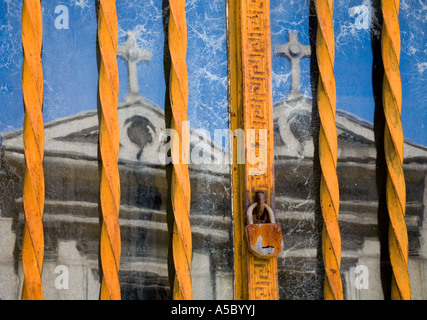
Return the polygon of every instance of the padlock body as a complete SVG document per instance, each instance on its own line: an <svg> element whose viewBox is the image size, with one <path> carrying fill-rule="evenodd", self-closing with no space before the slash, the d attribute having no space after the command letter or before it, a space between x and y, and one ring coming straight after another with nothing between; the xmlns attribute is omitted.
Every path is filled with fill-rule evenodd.
<svg viewBox="0 0 427 320"><path fill-rule="evenodd" d="M253 254L260 258L271 258L275 257L279 254L282 249L282 234L280 225L277 223L265 223L261 224L250 224L245 227L248 246L248 248Z"/></svg>

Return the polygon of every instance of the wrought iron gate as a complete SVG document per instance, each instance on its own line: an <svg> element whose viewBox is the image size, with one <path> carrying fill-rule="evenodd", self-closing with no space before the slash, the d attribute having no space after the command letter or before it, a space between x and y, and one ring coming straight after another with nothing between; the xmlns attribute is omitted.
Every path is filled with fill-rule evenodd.
<svg viewBox="0 0 427 320"><path fill-rule="evenodd" d="M414 154L405 170L404 139L402 121L402 83L399 65L401 48L398 0L382 1L375 16L382 18L380 42L381 77L374 85L382 84L379 104L383 107L371 128L346 114L337 112L337 87L334 71L335 57L334 2L330 0L309 1L310 44L301 45L297 32L289 32L287 44L272 45L270 0L228 0L223 6L226 13L228 125L226 139L230 150L219 147L188 125L189 86L186 0L171 0L162 2L161 14L165 43L163 62L167 81L164 114L139 96L137 69L138 62L153 60L152 53L139 49L133 32L127 33L126 44L119 46L119 21L115 0L96 1L98 81L98 111L49 125L43 119L44 80L42 52L44 35L41 0L23 0L21 16L22 54L22 95L25 111L22 131L4 135L2 150L7 179L22 179L22 200L12 199L24 208L25 224L22 230L22 299L43 299L43 270L47 232L43 216L46 208L57 208L66 204L45 199L46 189L56 188L45 183L45 148L50 141L81 141L96 145L97 154L99 203L87 202L80 210L99 214L100 299L122 299L120 273L123 239L131 238L121 228L131 229L146 218L137 218L137 209L120 202L129 192L121 186L129 179L125 166L135 168L143 182L137 194L148 193L143 183L162 188L164 192L150 194L141 210L150 210L152 236L163 241L165 233L168 260L169 298L193 300L193 278L199 263L193 264L193 236L212 243L207 258L211 269L224 270L232 266L233 281L226 282L234 299L284 299L283 283L289 281L285 262L295 258L287 256L293 241L292 223L306 224L308 220L283 213L283 206L308 207L316 218L314 229L320 240L316 259L322 263L314 267L323 277L323 299L342 300L350 289L343 284L341 265L342 247L339 212L344 205L344 211L373 210L384 202L388 216L379 218L378 224L389 220L386 243L380 238L381 249L386 248L390 265L390 295L392 299L411 299L408 231L418 242L425 203L426 148L409 143L408 151ZM340 182L340 172L351 166L363 173L377 174L379 203L340 201L340 189L346 193L350 179L346 176ZM272 59L283 56L291 63L292 90L286 99L273 105ZM197 185L196 195L192 189L206 158L193 167L191 158L198 143L213 151L206 157L221 164L221 169L209 168L209 181L230 181L229 186L221 182L207 186ZM276 185L289 191L301 176L283 173L293 164L296 172L307 172L315 193L302 202L276 191ZM91 122L81 133L71 132L45 141L45 129L77 120ZM376 169L360 167L354 151L372 144L367 137L375 131ZM311 85L314 101L309 101L301 92L300 60L311 57ZM127 61L129 88L125 103L119 107L119 78L118 55ZM356 148L347 155L340 143L352 134L341 125L356 126L360 126ZM164 163L146 161L142 169L136 166L152 145L152 150L163 150ZM214 205L200 208L192 199L209 195L218 192ZM133 162L121 157L124 133L135 153ZM145 116L136 112L123 121L119 120L121 110L131 110L136 106L148 110ZM195 205L197 211L223 209L224 214L191 215ZM406 208L411 211L410 218L419 217L408 230ZM219 287L220 272L207 281ZM13 158L20 153L17 138L23 140L22 157ZM412 195L407 203L407 180L411 191L422 199ZM143 170L162 170L162 178ZM163 201L164 216L156 206L157 201ZM217 254L228 254L227 262L222 262ZM221 197L229 201L228 205L221 204ZM161 118L166 122L159 125L154 122ZM222 249L215 250L216 243L221 243ZM372 38L372 47L380 43ZM234 242L227 248L229 236ZM215 232L208 231L215 224Z"/></svg>

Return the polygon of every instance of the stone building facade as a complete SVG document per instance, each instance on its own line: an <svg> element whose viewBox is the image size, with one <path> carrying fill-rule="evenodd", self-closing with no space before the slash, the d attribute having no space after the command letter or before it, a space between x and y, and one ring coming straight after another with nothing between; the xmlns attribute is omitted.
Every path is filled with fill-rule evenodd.
<svg viewBox="0 0 427 320"><path fill-rule="evenodd" d="M46 197L44 218L45 254L43 273L44 295L46 299L98 299L100 286L99 237L100 225L99 190L98 117L96 109L45 124L45 167ZM168 229L169 196L168 167L163 161L167 155L165 132L165 112L146 101L137 92L137 83L132 83L128 98L118 108L121 135L120 140L119 167L121 180L120 222L122 241L122 254L119 274L123 299L168 299L170 295L168 269L169 240ZM280 299L322 299L323 275L321 253L321 216L317 196L320 173L316 151L316 132L318 128L312 100L299 92L297 63L293 63L292 91L288 98L275 104L273 112L275 153L276 217L282 228L284 249L278 257ZM342 275L345 299L384 299L389 289L390 266L387 260L386 243L387 221L384 203L384 172L377 129L371 124L343 111L338 111L336 118L338 133L338 177L340 185L340 214L339 219L342 241ZM191 185L191 219L193 242L192 278L195 299L233 299L233 238L232 229L230 159L229 152L194 128L190 128L190 154L199 160L189 162ZM0 170L1 211L0 216L0 299L19 299L23 280L20 251L24 224L22 193L24 166L22 130L2 134ZM427 203L427 148L406 140L404 168L407 192L406 222L409 236L409 268L413 299L427 299L427 231L424 220ZM277 53L283 54L287 48L278 48Z"/></svg>

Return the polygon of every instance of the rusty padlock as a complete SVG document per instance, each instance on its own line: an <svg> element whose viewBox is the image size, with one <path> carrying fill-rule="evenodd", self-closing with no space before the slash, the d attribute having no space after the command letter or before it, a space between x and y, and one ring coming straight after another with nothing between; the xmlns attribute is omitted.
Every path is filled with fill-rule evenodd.
<svg viewBox="0 0 427 320"><path fill-rule="evenodd" d="M253 224L253 211L258 205L258 201L248 207L246 215L247 223L245 230L249 250L255 255L260 258L274 258L281 252L283 244L282 243L282 234L280 225L276 223L274 214L272 208L265 203L264 206L268 213L270 222Z"/></svg>

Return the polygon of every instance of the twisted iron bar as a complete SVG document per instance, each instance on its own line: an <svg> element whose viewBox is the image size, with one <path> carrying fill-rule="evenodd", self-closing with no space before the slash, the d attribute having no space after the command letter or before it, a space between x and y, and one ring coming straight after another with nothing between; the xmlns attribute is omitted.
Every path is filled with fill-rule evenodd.
<svg viewBox="0 0 427 320"><path fill-rule="evenodd" d="M43 300L42 278L41 280L44 252L44 236L42 220L44 209L45 187L43 167L44 149L44 128L42 112L43 102L43 74L41 57L42 45L42 14L40 1L34 0L24 0L22 9L21 26L22 43L24 55L22 74L22 86L25 111L23 130L23 136L25 163L25 171L23 193L23 201L25 216L25 223L22 248L22 259L24 278L22 300Z"/></svg>
<svg viewBox="0 0 427 320"><path fill-rule="evenodd" d="M171 129L179 134L172 139L172 159L173 165L171 183L171 198L174 220L172 239L172 243L173 259L175 271L173 290L173 299L178 300L188 300L192 299L192 287L190 270L191 266L192 252L192 243L190 221L189 217L190 213L190 201L191 195L189 174L187 164L188 157L189 133L188 128L185 124L187 120L188 92L188 78L186 62L187 40L187 31L185 11L185 0L169 0L170 12L168 32L169 35L168 40L171 59L170 84L170 97L172 113L172 118Z"/></svg>
<svg viewBox="0 0 427 320"><path fill-rule="evenodd" d="M386 193L387 207L390 219L389 234L389 252L392 269L392 278L391 295L392 299L402 299L407 300L411 299L411 293L408 269L408 236L405 221L406 192L403 165L404 140L400 115L402 106L402 90L399 66L400 54L400 30L398 17L399 9L399 0L382 0L383 26L381 40L381 47L384 69L383 92L383 105L386 123L384 140L385 156L388 172L386 186Z"/></svg>
<svg viewBox="0 0 427 320"><path fill-rule="evenodd" d="M336 106L336 92L334 72L334 34L332 17L333 15L333 0L315 0L315 5L318 25L316 39L316 53L319 71L319 78L317 92L317 100L320 120L319 143L319 156L321 168L320 197L320 201L323 219L322 240L322 251L325 270L324 298L328 300L332 299L339 300L343 299L343 291L340 271L341 249L341 241L338 221L339 207L339 190L338 179L336 170L337 162L337 136L335 120Z"/></svg>
<svg viewBox="0 0 427 320"><path fill-rule="evenodd" d="M101 108L99 140L102 165L100 183L100 198L102 214L102 223L100 241L100 250L102 270L102 279L100 296L101 300L117 300L121 299L119 278L118 274L120 261L121 249L120 227L118 221L120 202L120 180L118 166L119 140L119 125L117 109L118 104L119 81L117 64L118 26L115 0L100 0L98 23L98 37L101 60L99 71L99 96Z"/></svg>

